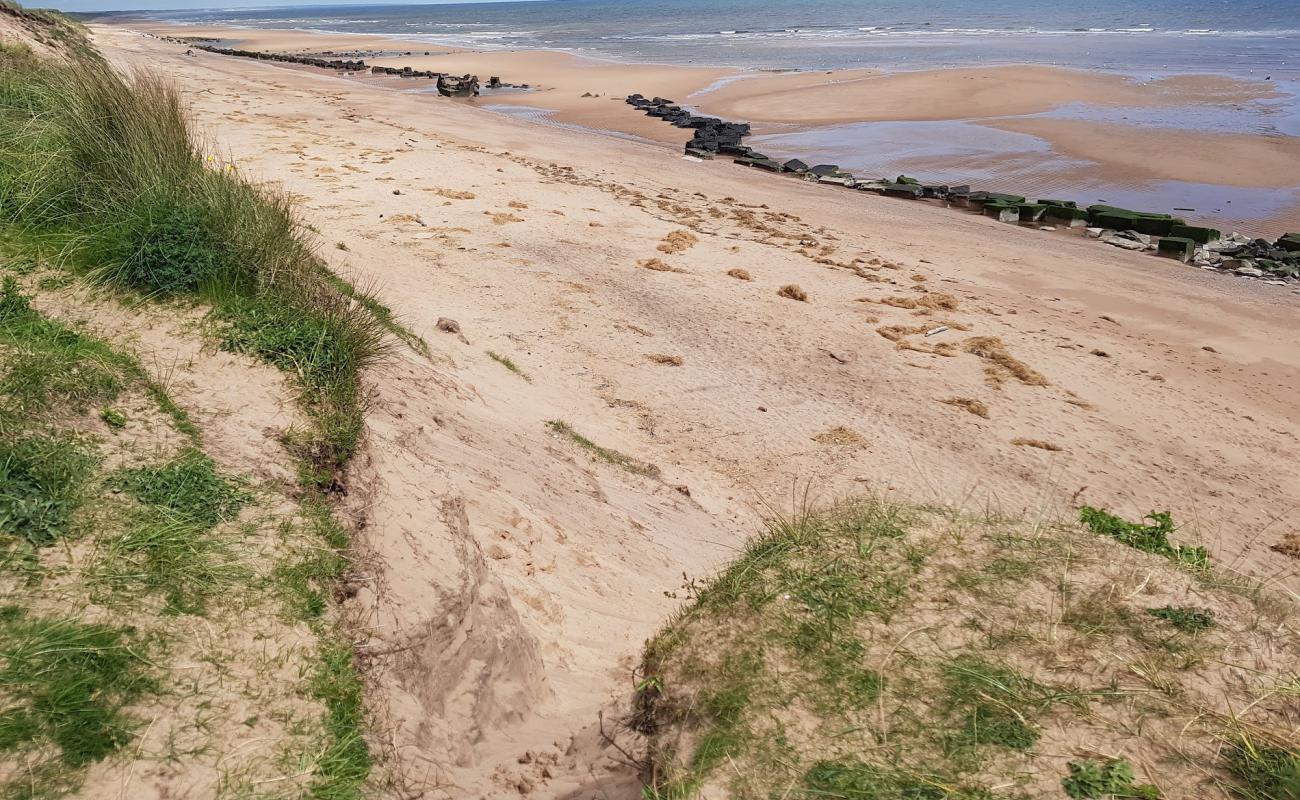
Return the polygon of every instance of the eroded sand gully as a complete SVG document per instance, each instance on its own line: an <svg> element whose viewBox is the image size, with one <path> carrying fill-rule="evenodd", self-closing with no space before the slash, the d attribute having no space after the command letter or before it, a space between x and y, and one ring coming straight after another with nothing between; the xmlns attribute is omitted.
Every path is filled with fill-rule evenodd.
<svg viewBox="0 0 1300 800"><path fill-rule="evenodd" d="M797 481L810 481L821 499L863 489L994 512L1059 515L1081 500L1133 515L1168 508L1227 565L1296 586L1295 561L1268 549L1294 531L1300 351L1294 344L1295 294L1085 242L917 204L851 195L713 164L687 164L659 148L521 123L464 106L308 72L215 56L187 58L180 47L101 27L96 40L114 60L170 73L193 103L197 120L246 173L282 183L298 196L333 265L367 282L433 347L429 359L406 351L374 371L368 445L353 467L348 505L363 542L360 590L346 605L373 637L364 643L378 740L408 797L636 797L635 781L598 734L598 714L627 694L640 646L679 602L665 594L720 565L756 527L759 503L786 504ZM597 460L545 426L558 418L600 445L659 466L662 478L640 476ZM435 329L439 316L459 321L462 337ZM509 357L531 380L504 369L486 351ZM806 291L806 303L777 295L787 283ZM1050 442L1059 452L1012 444L1016 439ZM989 417L971 413L955 400L978 400Z"/></svg>

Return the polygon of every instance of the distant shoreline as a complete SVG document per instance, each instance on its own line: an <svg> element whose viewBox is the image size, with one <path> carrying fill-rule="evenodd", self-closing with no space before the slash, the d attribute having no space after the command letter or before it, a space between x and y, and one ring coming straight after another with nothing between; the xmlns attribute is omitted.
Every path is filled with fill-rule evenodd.
<svg viewBox="0 0 1300 800"><path fill-rule="evenodd" d="M632 93L668 97L712 115L753 124L755 139L779 156L833 160L851 170L884 176L905 172L936 183L977 182L994 190L1047 195L1069 194L1082 203L1108 202L1160 211L1191 205L1205 222L1255 235L1279 235L1300 225L1300 136L1248 134L1270 115L1283 119L1293 97L1276 84L1210 75L1177 75L1143 82L1111 73L1025 65L913 71L848 70L780 72L612 61L550 50L464 50L376 34L328 33L135 21L113 24L163 35L215 38L244 49L280 52L367 52L370 65L492 76L537 87L535 91L479 98L485 104L528 107L563 126L610 132L679 148L685 141L680 131L630 110L621 99ZM1183 128L1124 124L1128 114L1159 120L1193 115ZM900 142L880 139L890 127L907 132ZM853 125L890 123L870 129L864 139Z"/></svg>

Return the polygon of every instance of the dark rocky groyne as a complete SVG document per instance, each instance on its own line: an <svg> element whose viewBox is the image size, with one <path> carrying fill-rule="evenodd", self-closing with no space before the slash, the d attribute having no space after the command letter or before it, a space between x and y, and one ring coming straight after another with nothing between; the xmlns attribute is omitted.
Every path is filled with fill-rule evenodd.
<svg viewBox="0 0 1300 800"><path fill-rule="evenodd" d="M223 48L210 43L218 40L193 38L160 37L170 42L220 55L300 65L351 73L362 73L411 79L443 80L448 79L461 80L468 84L472 80L477 87L477 76L452 76L447 73L429 70L417 70L410 67L391 67L367 64L359 54L349 57L329 57L334 54L308 56ZM487 86L491 89L525 89L532 88L527 84L514 84L502 82L499 77L494 76L489 79Z"/></svg>
<svg viewBox="0 0 1300 800"><path fill-rule="evenodd" d="M677 127L694 130L694 136L684 146L685 155L705 159L727 156L739 165L847 189L912 200L940 201L949 207L968 209L1009 224L1032 226L1049 232L1058 228L1085 228L1089 237L1120 248L1153 253L1207 269L1284 284L1300 279L1300 233L1287 233L1273 241L1233 233L1225 236L1218 230L1188 223L1184 218L1162 213L1138 211L1100 204L1079 208L1076 202L974 190L968 185L924 184L910 177L862 179L829 164L810 165L796 158L781 162L742 144L750 132L750 125L697 115L662 97L627 96L626 103Z"/></svg>

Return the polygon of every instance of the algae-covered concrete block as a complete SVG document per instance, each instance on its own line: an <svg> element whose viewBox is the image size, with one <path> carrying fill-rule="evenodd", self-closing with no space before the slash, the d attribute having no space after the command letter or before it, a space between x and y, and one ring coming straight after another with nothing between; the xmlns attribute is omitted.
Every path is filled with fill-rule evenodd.
<svg viewBox="0 0 1300 800"><path fill-rule="evenodd" d="M1044 215L1047 209L1047 206L1040 204L1021 203L1016 206L1019 213L1019 220L1023 222L1035 222L1040 220Z"/></svg>
<svg viewBox="0 0 1300 800"><path fill-rule="evenodd" d="M1196 242L1190 238L1170 236L1166 236L1159 240L1157 248L1159 255L1177 259L1185 263L1191 260L1195 252Z"/></svg>
<svg viewBox="0 0 1300 800"><path fill-rule="evenodd" d="M1203 227L1184 225L1173 225L1169 232L1169 236L1191 239L1201 245L1221 239L1221 232L1215 229Z"/></svg>
<svg viewBox="0 0 1300 800"><path fill-rule="evenodd" d="M1175 225L1185 225L1185 220L1175 217L1148 215L1143 214L1136 217L1133 229L1145 234L1157 236L1170 236L1172 229Z"/></svg>
<svg viewBox="0 0 1300 800"><path fill-rule="evenodd" d="M917 184L908 184L896 183L884 186L884 195L894 197L903 197L909 199L917 199L921 197L922 193L921 187Z"/></svg>
<svg viewBox="0 0 1300 800"><path fill-rule="evenodd" d="M1088 211L1073 207L1048 205L1045 212L1045 218L1073 228L1088 226Z"/></svg>
<svg viewBox="0 0 1300 800"><path fill-rule="evenodd" d="M1076 209L1078 208L1075 201L1065 201L1049 199L1040 199L1037 202L1041 204L1054 207Z"/></svg>
<svg viewBox="0 0 1300 800"><path fill-rule="evenodd" d="M920 181L905 175L900 174L894 183L903 184L919 185Z"/></svg>
<svg viewBox="0 0 1300 800"><path fill-rule="evenodd" d="M1300 251L1300 233L1287 233L1286 235L1278 239L1277 244L1278 248L1291 252L1295 252Z"/></svg>
<svg viewBox="0 0 1300 800"><path fill-rule="evenodd" d="M1008 223L1018 223L1020 220L1020 212L1017 206L994 200L985 204L983 208L984 214L1001 222Z"/></svg>

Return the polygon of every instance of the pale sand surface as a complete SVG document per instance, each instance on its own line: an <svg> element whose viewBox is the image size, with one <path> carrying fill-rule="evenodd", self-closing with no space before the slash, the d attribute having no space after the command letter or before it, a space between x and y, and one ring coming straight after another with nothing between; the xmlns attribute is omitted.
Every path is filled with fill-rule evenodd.
<svg viewBox="0 0 1300 800"><path fill-rule="evenodd" d="M1186 76L1139 83L1123 76L1038 66L1018 65L875 74L870 72L801 73L736 80L701 98L701 106L714 114L748 120L808 125L881 120L937 120L1031 114L1046 111L1066 103L1084 103L1114 106L1170 106L1192 104L1241 102L1274 96L1272 88L1214 76Z"/></svg>
<svg viewBox="0 0 1300 800"><path fill-rule="evenodd" d="M1181 180L1241 187L1300 188L1300 137L1218 133L1208 134L1191 131L1139 128L1109 123L1040 118L992 120L981 123L990 127L1037 136L1051 142L1055 151L1064 157L1089 160L1101 165L1103 179L1128 180Z"/></svg>
<svg viewBox="0 0 1300 800"><path fill-rule="evenodd" d="M1268 549L1297 528L1295 487L1300 479L1300 348L1294 347L1295 293L1103 246L1071 235L1016 228L938 207L842 192L715 163L685 163L660 147L519 122L474 107L323 73L200 53L112 28L95 28L109 58L174 75L202 126L246 174L281 183L298 196L333 266L369 285L433 347L430 359L404 352L370 374L375 390L366 448L352 468L348 506L362 532L364 588L346 607L364 625L375 746L405 781L401 796L518 798L522 782L544 798L636 798L639 790L597 734L597 714L624 701L641 646L679 602L665 593L720 566L756 528L759 503L785 505L798 481L811 481L819 499L863 490L969 510L1065 517L1074 501L1106 506L1131 517L1166 508L1187 525L1181 541L1203 540L1221 565L1297 587L1296 562ZM995 336L1049 384L987 383L984 361L960 347L973 336ZM663 481L628 475L547 432L561 418L594 441L661 466ZM898 348L879 327L950 325L936 337L908 336L915 348L954 345L950 356ZM872 301L950 294L959 308L928 315ZM674 255L657 250L666 235L689 228L700 242ZM987 420L939 402L954 397L979 399L991 409ZM487 357L488 349L510 357L533 379L528 383ZM1057 454L1010 444L1014 438L1043 439L1062 448ZM806 304L777 297L787 282L808 291ZM443 316L459 320L465 339L434 329ZM651 363L655 352L682 357L679 368ZM658 257L678 271L653 271L637 264ZM750 271L751 283L725 275L734 266ZM841 427L859 435L821 437Z"/></svg>

